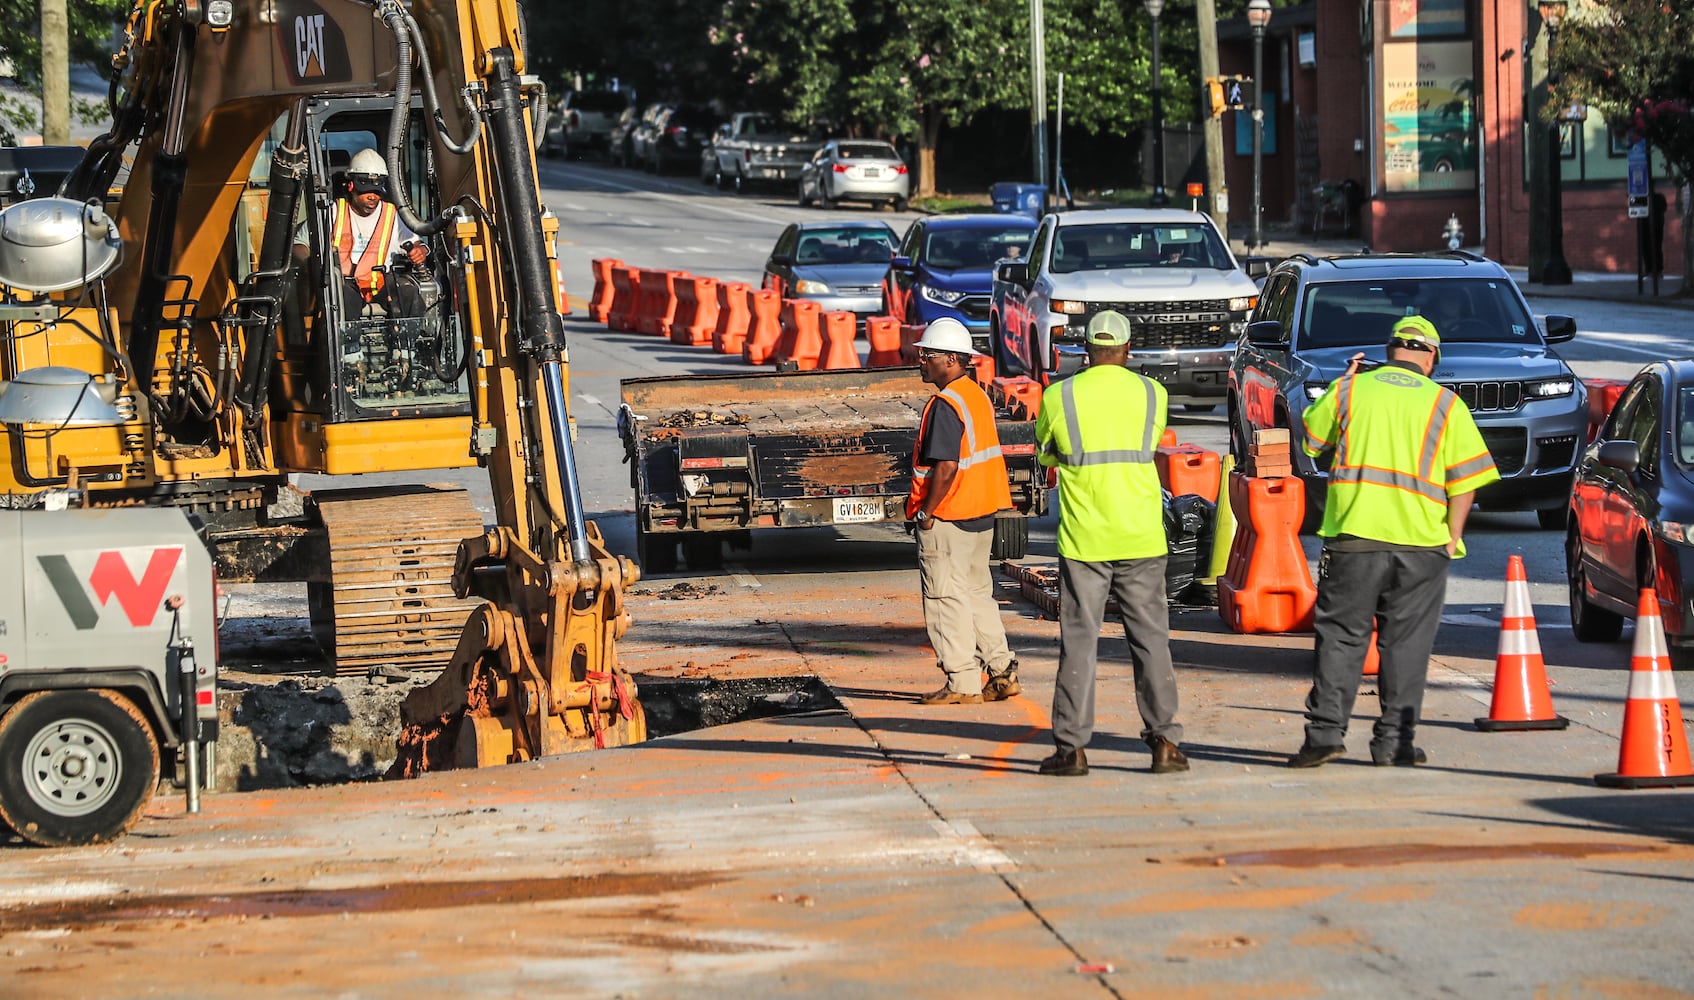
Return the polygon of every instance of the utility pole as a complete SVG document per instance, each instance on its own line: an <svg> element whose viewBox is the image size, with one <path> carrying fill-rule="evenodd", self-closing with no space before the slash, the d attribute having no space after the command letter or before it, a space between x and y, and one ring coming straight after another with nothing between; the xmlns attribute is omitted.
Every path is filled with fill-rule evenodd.
<svg viewBox="0 0 1694 1000"><path fill-rule="evenodd" d="M40 0L42 83L42 140L44 145L65 145L70 143L69 124L70 95L69 78L67 0Z"/></svg>
<svg viewBox="0 0 1694 1000"><path fill-rule="evenodd" d="M1048 187L1047 130L1044 49L1043 0L1029 0L1030 38L1032 148L1034 164L1034 182Z"/></svg>
<svg viewBox="0 0 1694 1000"><path fill-rule="evenodd" d="M1224 152L1221 119L1202 113L1201 118L1204 138L1207 178L1206 185L1211 207L1211 214L1223 237L1228 240L1228 197L1224 169ZM1220 75L1216 27L1216 9L1214 0L1196 0L1199 59L1199 74L1202 79L1214 78Z"/></svg>

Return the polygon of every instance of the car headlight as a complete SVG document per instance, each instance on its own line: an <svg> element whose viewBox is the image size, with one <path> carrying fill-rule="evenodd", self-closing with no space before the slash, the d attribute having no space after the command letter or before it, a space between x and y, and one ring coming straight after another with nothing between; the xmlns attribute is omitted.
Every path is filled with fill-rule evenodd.
<svg viewBox="0 0 1694 1000"><path fill-rule="evenodd" d="M829 286L823 282L802 279L797 281L795 285L795 292L801 295L825 295L830 294L831 290Z"/></svg>
<svg viewBox="0 0 1694 1000"><path fill-rule="evenodd" d="M1572 394L1575 387L1575 379L1570 377L1563 377L1526 382L1524 386L1525 394L1530 398L1539 399L1565 397Z"/></svg>
<svg viewBox="0 0 1694 1000"><path fill-rule="evenodd" d="M1228 305L1229 311L1236 312L1248 311L1254 308L1257 302L1257 296L1230 298Z"/></svg>
<svg viewBox="0 0 1694 1000"><path fill-rule="evenodd" d="M1079 315L1084 314L1087 310L1087 304L1081 301L1063 300L1053 300L1050 305L1051 311L1062 314Z"/></svg>
<svg viewBox="0 0 1694 1000"><path fill-rule="evenodd" d="M1307 383L1305 386L1305 391L1309 401L1315 401L1321 398L1326 392L1328 387L1328 383Z"/></svg>
<svg viewBox="0 0 1694 1000"><path fill-rule="evenodd" d="M1660 533L1667 540L1676 544L1689 545L1694 545L1694 524L1660 520L1655 523Z"/></svg>
<svg viewBox="0 0 1694 1000"><path fill-rule="evenodd" d="M924 284L921 288L921 296L930 301L951 306L963 299L969 293L962 291L957 291L935 288Z"/></svg>

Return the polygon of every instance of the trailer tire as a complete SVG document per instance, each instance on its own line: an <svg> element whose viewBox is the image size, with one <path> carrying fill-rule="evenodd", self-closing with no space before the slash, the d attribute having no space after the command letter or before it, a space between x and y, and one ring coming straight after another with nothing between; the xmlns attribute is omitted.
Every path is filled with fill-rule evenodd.
<svg viewBox="0 0 1694 1000"><path fill-rule="evenodd" d="M678 566L677 539L676 534L662 534L656 535L637 527L637 560L644 576L675 572Z"/></svg>
<svg viewBox="0 0 1694 1000"><path fill-rule="evenodd" d="M160 751L146 718L127 698L109 690L53 690L28 693L0 717L0 819L30 843L48 847L86 845L115 839L133 826L157 787L160 776Z"/></svg>
<svg viewBox="0 0 1694 1000"><path fill-rule="evenodd" d="M992 560L1013 560L1025 558L1028 550L1028 517L1018 516L996 517L994 521L990 556Z"/></svg>

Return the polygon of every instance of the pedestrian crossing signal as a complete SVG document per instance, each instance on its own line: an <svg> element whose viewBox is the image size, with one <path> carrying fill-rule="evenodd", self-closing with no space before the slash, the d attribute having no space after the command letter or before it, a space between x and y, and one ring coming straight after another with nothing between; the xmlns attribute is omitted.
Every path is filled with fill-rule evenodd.
<svg viewBox="0 0 1694 1000"><path fill-rule="evenodd" d="M1250 106L1247 87L1252 81L1252 77L1236 76L1208 77L1204 79L1204 105L1211 118L1219 117L1227 110L1244 110Z"/></svg>

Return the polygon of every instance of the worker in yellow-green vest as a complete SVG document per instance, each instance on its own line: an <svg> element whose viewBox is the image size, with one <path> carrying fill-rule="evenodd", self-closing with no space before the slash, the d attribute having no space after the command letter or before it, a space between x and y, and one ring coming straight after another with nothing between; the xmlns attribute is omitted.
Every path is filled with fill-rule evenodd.
<svg viewBox="0 0 1694 1000"><path fill-rule="evenodd" d="M1361 353L1305 412L1303 448L1314 458L1333 447L1324 519L1319 532L1325 542L1319 562L1313 685L1306 701L1305 741L1288 766L1311 768L1340 757L1374 626L1380 658L1378 687L1381 711L1370 746L1373 764L1407 766L1425 763L1428 755L1413 743L1450 562L1464 554L1462 532L1477 489L1500 478L1468 407L1452 392L1429 378L1439 361L1440 337L1435 325L1422 315L1409 315L1394 323L1384 366L1360 373Z"/></svg>
<svg viewBox="0 0 1694 1000"><path fill-rule="evenodd" d="M1153 459L1167 419L1167 393L1161 385L1125 367L1132 326L1122 314L1107 310L1092 317L1086 331L1087 368L1045 390L1036 429L1039 462L1058 469L1060 501L1058 548L1060 559L1060 656L1051 719L1056 752L1040 764L1040 774L1077 777L1088 772L1085 748L1093 733L1098 641L1108 594L1116 598L1132 657L1137 701L1144 725L1141 736L1150 749L1154 774L1189 770L1189 763L1178 747L1183 729L1175 722L1178 696L1170 651L1166 585L1167 539L1164 526L1163 492Z"/></svg>

